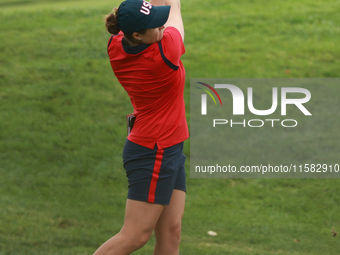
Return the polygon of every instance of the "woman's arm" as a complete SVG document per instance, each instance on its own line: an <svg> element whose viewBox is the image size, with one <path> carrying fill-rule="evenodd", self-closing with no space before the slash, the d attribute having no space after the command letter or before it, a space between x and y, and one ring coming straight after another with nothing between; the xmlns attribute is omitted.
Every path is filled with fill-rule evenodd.
<svg viewBox="0 0 340 255"><path fill-rule="evenodd" d="M171 7L169 17L165 25L165 27L172 26L178 29L182 37L183 42L184 40L184 28L181 13L181 7L180 0L150 0L150 3L156 6L165 5L170 5Z"/></svg>
<svg viewBox="0 0 340 255"><path fill-rule="evenodd" d="M165 5L165 0L152 0L148 1L153 5L156 6L160 6Z"/></svg>

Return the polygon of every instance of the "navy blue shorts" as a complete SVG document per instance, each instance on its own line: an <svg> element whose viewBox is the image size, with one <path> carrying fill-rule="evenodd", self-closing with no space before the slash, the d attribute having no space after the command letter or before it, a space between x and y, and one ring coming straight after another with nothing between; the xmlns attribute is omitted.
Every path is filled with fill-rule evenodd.
<svg viewBox="0 0 340 255"><path fill-rule="evenodd" d="M128 140L126 140L123 152L123 161L129 185L128 188L128 199L136 200L165 205L169 204L173 190L176 189L186 191L185 167L184 166L186 158L183 153L183 142L164 149L158 149L156 144L153 150L140 145L139 145Z"/></svg>

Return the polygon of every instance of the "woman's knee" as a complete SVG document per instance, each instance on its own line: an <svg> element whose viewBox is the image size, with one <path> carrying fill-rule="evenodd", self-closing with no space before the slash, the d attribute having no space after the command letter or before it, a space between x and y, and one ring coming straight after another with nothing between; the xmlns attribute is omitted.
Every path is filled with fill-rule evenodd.
<svg viewBox="0 0 340 255"><path fill-rule="evenodd" d="M169 232L169 236L171 240L174 244L178 244L179 245L181 238L181 223L179 222L180 223L176 223L171 226L170 225Z"/></svg>
<svg viewBox="0 0 340 255"><path fill-rule="evenodd" d="M162 228L158 228L156 232L156 238L158 242L165 243L174 247L180 246L179 245L181 238L181 224L180 222L174 223L174 222L170 224L165 225L167 226L162 226Z"/></svg>
<svg viewBox="0 0 340 255"><path fill-rule="evenodd" d="M139 248L143 247L148 241L150 239L152 232L143 232L145 233L140 233L140 234L136 236L134 240L135 240L136 244L138 247Z"/></svg>
<svg viewBox="0 0 340 255"><path fill-rule="evenodd" d="M121 234L124 240L124 244L125 242L133 251L138 249L142 247L147 243L151 236L152 232L153 231L141 231L143 232L127 233L122 232L119 234Z"/></svg>

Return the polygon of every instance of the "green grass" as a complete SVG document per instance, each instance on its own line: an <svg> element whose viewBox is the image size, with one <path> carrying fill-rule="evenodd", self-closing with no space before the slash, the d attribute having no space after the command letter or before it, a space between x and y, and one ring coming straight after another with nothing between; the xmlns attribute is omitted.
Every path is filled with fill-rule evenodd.
<svg viewBox="0 0 340 255"><path fill-rule="evenodd" d="M122 225L127 188L127 183L121 159L122 147L125 141L125 115L132 110L127 96L113 75L106 52L106 45L110 35L104 29L102 17L120 2L114 1L0 1L0 251L0 255L81 254L92 254L99 245L118 231ZM238 78L269 78L339 77L340 63L339 13L340 5L337 1L265 1L261 0L233 1L182 0L182 10L186 31L185 43L187 52L183 57L187 75L185 98L189 110L189 78L233 77ZM265 255L269 254L302 255L338 254L340 249L339 236L333 237L331 230L340 231L340 187L338 179L190 179L188 170L188 190L180 254L202 254ZM151 254L155 240L153 236L148 244L135 254ZM219 234L215 237L206 235L210 229ZM189 141L185 142L185 153L189 156ZM301 143L301 150L313 149ZM235 159L240 161L244 155L240 152Z"/></svg>

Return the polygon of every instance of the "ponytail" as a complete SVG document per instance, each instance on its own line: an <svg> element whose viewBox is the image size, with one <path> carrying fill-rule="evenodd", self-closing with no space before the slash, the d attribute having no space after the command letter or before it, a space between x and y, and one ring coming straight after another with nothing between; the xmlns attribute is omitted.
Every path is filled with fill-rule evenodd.
<svg viewBox="0 0 340 255"><path fill-rule="evenodd" d="M118 8L114 8L110 14L106 15L105 20L106 24L106 28L108 32L115 35L119 33L120 31L120 29L117 20L117 16Z"/></svg>

